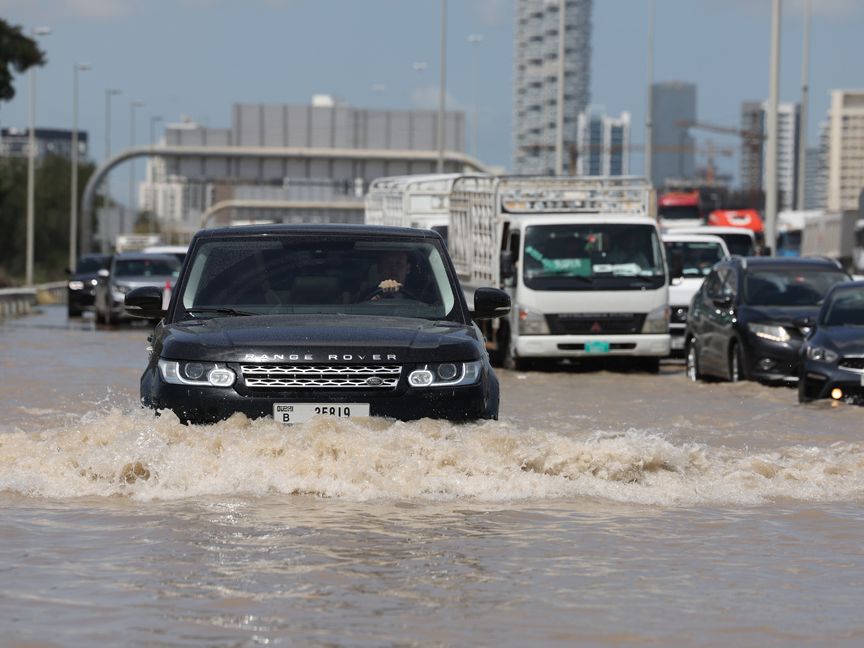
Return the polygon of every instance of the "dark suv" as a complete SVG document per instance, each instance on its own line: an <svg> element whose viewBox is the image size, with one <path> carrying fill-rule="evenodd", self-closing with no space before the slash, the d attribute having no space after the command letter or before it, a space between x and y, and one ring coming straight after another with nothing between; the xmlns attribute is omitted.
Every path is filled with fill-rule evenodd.
<svg viewBox="0 0 864 648"><path fill-rule="evenodd" d="M509 312L510 296L494 288L480 288L474 293L474 308L470 311L441 237L433 231L363 226L300 226L270 225L207 230L196 233L167 310L162 312L161 290L150 286L131 291L124 300L129 314L149 318L165 316L152 335L152 354L141 380L141 399L148 407L173 410L183 422L214 422L239 411L252 418L271 416L283 423L301 423L317 415L341 418L380 416L406 420L426 417L459 420L498 418L499 388L486 351L484 337L472 320L503 316Z"/></svg>
<svg viewBox="0 0 864 648"><path fill-rule="evenodd" d="M88 254L82 256L78 261L76 268L68 271L69 279L67 283L67 308L69 317L76 317L81 315L84 310L91 309L94 305L95 290L99 279L99 271L106 268L110 260L110 256L102 254Z"/></svg>
<svg viewBox="0 0 864 648"><path fill-rule="evenodd" d="M717 264L693 298L685 336L685 348L688 376L693 380L709 375L735 381L751 378L769 381L794 380L798 375L799 350L819 311L821 301L835 284L849 280L849 276L833 261L820 258L799 258L733 257Z"/></svg>

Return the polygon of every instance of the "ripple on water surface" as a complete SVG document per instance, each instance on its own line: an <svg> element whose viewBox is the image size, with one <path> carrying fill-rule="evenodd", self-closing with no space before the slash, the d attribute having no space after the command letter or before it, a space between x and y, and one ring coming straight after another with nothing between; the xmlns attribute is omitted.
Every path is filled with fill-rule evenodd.
<svg viewBox="0 0 864 648"><path fill-rule="evenodd" d="M141 500L170 499L216 495L310 494L355 500L390 499L501 501L589 496L634 503L670 505L757 503L780 498L803 500L858 500L864 493L864 446L850 443L815 446L794 445L760 452L670 441L662 434L631 429L613 433L585 429L547 430L506 421L462 425L430 420L406 423L371 418L348 421L321 419L288 428L269 420L251 421L241 415L212 426L184 426L170 412L158 418L147 412L112 410L89 414L70 424L37 432L16 430L0 433L0 491L43 497L126 496Z"/></svg>

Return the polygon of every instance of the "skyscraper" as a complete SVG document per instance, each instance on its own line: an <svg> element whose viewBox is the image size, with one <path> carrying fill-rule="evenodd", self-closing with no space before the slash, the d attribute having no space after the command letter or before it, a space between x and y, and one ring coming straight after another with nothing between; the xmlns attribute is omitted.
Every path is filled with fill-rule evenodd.
<svg viewBox="0 0 864 648"><path fill-rule="evenodd" d="M565 12L564 103L564 140L563 173L573 173L572 162L576 149L577 120L579 113L585 110L590 99L591 35L591 19L593 0L517 0L514 100L515 172L529 174L554 174L557 127L559 48L559 9L563 4Z"/></svg>
<svg viewBox="0 0 864 648"><path fill-rule="evenodd" d="M684 122L696 122L696 87L693 83L677 82L660 82L652 85L652 113L653 117L652 142L652 172L651 183L658 188L662 188L668 179L688 179L693 178L695 170L694 142Z"/></svg>
<svg viewBox="0 0 864 648"><path fill-rule="evenodd" d="M827 191L826 207L829 211L850 210L858 209L859 196L864 186L864 90L833 90L831 94L831 104L828 120Z"/></svg>
<svg viewBox="0 0 864 648"><path fill-rule="evenodd" d="M778 104L778 136L777 157L778 207L782 210L790 210L796 208L798 177L798 144L800 124L800 104L787 102ZM753 137L741 137L741 162L740 169L742 188L751 191L763 191L765 180L765 146L767 102L743 102L741 113L741 131L745 133L754 133Z"/></svg>
<svg viewBox="0 0 864 648"><path fill-rule="evenodd" d="M580 113L577 121L576 175L609 175L614 176L627 175L629 171L630 114L624 111L619 118L611 117L596 109Z"/></svg>

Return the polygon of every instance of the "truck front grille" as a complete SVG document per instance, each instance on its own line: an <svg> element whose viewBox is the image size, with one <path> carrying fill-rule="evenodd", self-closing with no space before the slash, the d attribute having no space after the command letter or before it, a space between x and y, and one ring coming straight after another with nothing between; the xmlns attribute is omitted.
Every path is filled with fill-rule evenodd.
<svg viewBox="0 0 864 648"><path fill-rule="evenodd" d="M611 335L636 334L641 333L646 314L617 314L550 314L545 316L552 335Z"/></svg>
<svg viewBox="0 0 864 648"><path fill-rule="evenodd" d="M401 372L401 365L249 365L245 364L240 366L245 386L252 388L292 389L299 388L343 388L392 389L397 386Z"/></svg>

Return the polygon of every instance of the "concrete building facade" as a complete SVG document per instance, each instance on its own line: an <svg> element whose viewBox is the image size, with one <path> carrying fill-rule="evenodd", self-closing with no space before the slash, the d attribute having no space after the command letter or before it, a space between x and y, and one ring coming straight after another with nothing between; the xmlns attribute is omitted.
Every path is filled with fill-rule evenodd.
<svg viewBox="0 0 864 648"><path fill-rule="evenodd" d="M580 113L577 122L577 142L576 175L585 176L607 175L612 176L628 175L630 166L630 113L624 112L618 117L612 117L599 110L590 110Z"/></svg>
<svg viewBox="0 0 864 648"><path fill-rule="evenodd" d="M693 179L695 174L695 142L689 132L686 122L695 122L697 115L697 90L695 84L683 82L659 82L652 85L652 164L651 183L660 190L665 186L668 180L686 180Z"/></svg>
<svg viewBox="0 0 864 648"><path fill-rule="evenodd" d="M864 186L864 90L833 90L831 94L831 102L828 117L826 175L827 179L826 194L826 207L829 211L856 210L859 205L859 197Z"/></svg>
<svg viewBox="0 0 864 648"><path fill-rule="evenodd" d="M514 117L514 172L522 174L553 174L555 170L557 131L559 51L559 14L560 0L517 0L515 35ZM563 110L563 174L572 174L575 169L574 160L576 156L578 115L586 109L590 101L591 41L593 0L564 0L565 20L564 93Z"/></svg>

